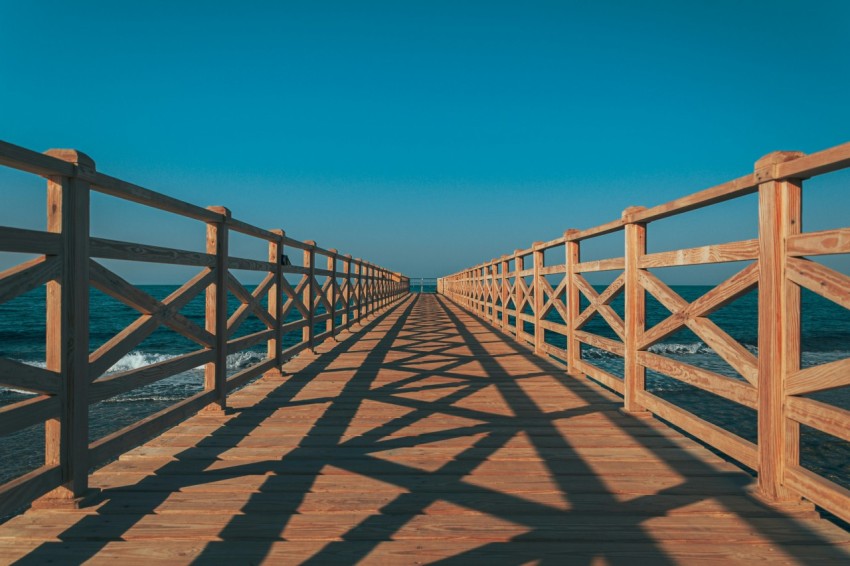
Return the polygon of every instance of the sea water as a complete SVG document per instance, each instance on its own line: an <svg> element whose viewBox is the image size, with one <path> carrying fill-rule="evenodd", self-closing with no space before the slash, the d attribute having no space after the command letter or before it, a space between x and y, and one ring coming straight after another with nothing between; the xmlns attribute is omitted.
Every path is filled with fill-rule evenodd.
<svg viewBox="0 0 850 566"><path fill-rule="evenodd" d="M203 385L203 368L197 368L92 405L90 424L90 440L95 440L167 407L201 390ZM850 357L850 317L845 309L805 290L802 297L802 368ZM41 367L45 366L45 297L43 287L0 306L0 356ZM755 411L648 370L647 389L660 397L752 442L757 441ZM803 426L801 453L803 465L845 486L850 486L850 449L848 443ZM43 464L43 424L0 438L0 484ZM743 379L692 332L683 330L650 347L649 351L737 379ZM121 372L167 360L200 347L170 330L160 328L114 365L107 373ZM710 315L710 319L752 353L758 355L757 324L757 294L755 290ZM92 289L90 305L90 345L93 352L137 318L140 313ZM583 345L582 358L617 377L622 377L623 358ZM227 374L231 375L264 359L266 347L263 343L227 358ZM809 396L850 410L850 387ZM202 293L180 311L190 320L204 327L204 297ZM647 327L653 326L671 314L649 296L647 303ZM616 335L599 315L594 315L582 330L616 339ZM712 290L710 286L673 286L674 290L689 302ZM32 396L24 392L0 387L0 407L15 403ZM154 285L139 287L160 301L175 290L175 286ZM233 338L266 329L258 319L250 317ZM546 341L561 348L565 347L564 336L546 330ZM301 330L284 336L284 348L299 343ZM623 300L621 295L611 303L612 308L622 316ZM549 321L560 323L564 322L554 309L546 316ZM230 296L229 313L240 304ZM299 319L298 313L291 313L288 321ZM525 330L532 333L533 325L525 322Z"/></svg>

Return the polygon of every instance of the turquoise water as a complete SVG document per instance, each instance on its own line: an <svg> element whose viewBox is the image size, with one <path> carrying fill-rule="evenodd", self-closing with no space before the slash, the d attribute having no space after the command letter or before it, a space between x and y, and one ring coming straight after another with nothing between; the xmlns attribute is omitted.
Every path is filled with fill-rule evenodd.
<svg viewBox="0 0 850 566"><path fill-rule="evenodd" d="M203 368L197 368L95 404L91 406L90 441L96 440L201 391L203 387ZM45 367L45 291L41 288L0 306L0 356L41 367ZM0 438L0 484L43 464L43 425L37 425ZM107 373L118 373L162 361L202 348L166 327L161 327L115 364ZM90 351L94 351L136 319L139 313L92 288L90 303ZM264 342L227 358L227 374L232 375L263 360L267 351ZM204 327L205 297L203 291L179 312L200 326ZM265 324L251 315L231 338L236 338L266 329ZM15 403L32 396L27 393L0 387L0 407ZM161 300L178 288L171 285L140 285L140 289ZM301 330L283 335L284 349L301 342ZM228 312L232 314L241 303L229 294ZM300 320L302 316L294 309L286 322ZM325 331L325 323L316 324L316 333Z"/></svg>
<svg viewBox="0 0 850 566"><path fill-rule="evenodd" d="M202 390L203 369L197 368L92 406L90 439L95 440ZM0 356L35 365L44 366L45 331L44 326L45 300L42 288L0 306ZM805 292L803 296L803 368L850 357L850 318L845 310L814 294ZM752 441L756 441L756 418L752 410L653 372L648 372L647 388L659 396L691 411L703 418ZM844 485L850 485L850 451L846 442L804 428L802 452L803 464ZM5 437L0 437L0 483L35 468L43 462L43 427L39 425ZM199 348L194 343L165 328L160 328L112 368L110 372L124 371L167 359ZM690 331L684 330L651 347L651 351L728 376L741 378ZM752 292L711 315L713 321L757 356L757 292ZM91 296L91 348L92 352L138 317L137 312L94 290ZM622 376L622 359L597 349L584 347L582 353L584 359L617 376ZM233 374L265 358L265 343L228 357L228 374ZM180 312L201 327L204 323L204 297L202 292ZM811 396L850 410L850 390L844 388ZM583 329L612 339L617 337L600 316L594 316ZM647 325L651 326L663 320L669 313L649 297L647 305ZM686 301L693 301L713 287L680 286L674 288ZM0 388L0 407L28 398L27 393ZM176 290L175 286L158 285L140 287L159 300ZM265 326L256 317L250 317L234 337L263 330ZM565 339L560 335L546 331L546 341L559 347L565 347ZM284 336L284 347L299 343L301 330ZM611 305L622 317L623 305L620 296ZM238 300L230 296L230 313L239 306ZM553 310L548 317L552 322L563 322ZM296 312L290 315L289 321L299 320ZM423 292L434 292L433 286L425 286ZM533 332L533 325L526 323L526 331ZM322 323L316 327L319 333L325 328Z"/></svg>

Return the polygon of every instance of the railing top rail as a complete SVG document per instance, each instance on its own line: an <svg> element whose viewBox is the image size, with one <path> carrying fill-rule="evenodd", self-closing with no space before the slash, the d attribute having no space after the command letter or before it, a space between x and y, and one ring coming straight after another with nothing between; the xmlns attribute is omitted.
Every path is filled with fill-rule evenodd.
<svg viewBox="0 0 850 566"><path fill-rule="evenodd" d="M620 218L594 227L580 230L568 230L563 236L522 249L460 271L459 274L473 269L488 267L506 260L527 256L535 251L550 249L571 241L579 241L612 233L623 229L625 225L633 223L648 223L754 193L760 184L771 180L792 179L804 179L850 167L850 142L840 145L808 155L797 152L774 152L757 161L753 172L721 184L648 208L632 207L625 210Z"/></svg>
<svg viewBox="0 0 850 566"><path fill-rule="evenodd" d="M69 176L74 174L75 166L69 162L24 148L4 141L0 141L0 164L24 171L44 176L57 175Z"/></svg>
<svg viewBox="0 0 850 566"><path fill-rule="evenodd" d="M313 249L315 253L339 259L349 259L338 251L321 248L310 242L302 241L261 228L223 213L216 207L207 208L116 178L95 170L86 164L73 162L73 151L63 150L51 150L45 153L41 153L0 140L0 165L47 177L54 176L76 176L90 183L92 190L135 203L204 222L225 222L230 230L271 242L281 242L286 246L304 250ZM350 259L353 265L372 265L359 259ZM374 267L380 271L385 271L384 268ZM69 160L63 159L66 155L70 156Z"/></svg>

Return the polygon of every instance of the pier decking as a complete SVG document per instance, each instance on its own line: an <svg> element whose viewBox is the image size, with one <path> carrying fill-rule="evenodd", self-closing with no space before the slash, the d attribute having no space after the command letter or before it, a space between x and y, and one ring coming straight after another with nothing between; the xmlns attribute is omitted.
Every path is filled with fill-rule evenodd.
<svg viewBox="0 0 850 566"><path fill-rule="evenodd" d="M33 509L0 526L0 561L42 564L49 561L124 564L162 560L180 563L327 562L508 564L531 563L661 563L772 560L794 563L837 562L850 560L850 534L822 519L807 504L768 506L754 493L754 477L654 418L638 418L621 413L622 399L589 380L573 376L438 295L411 295L377 313L371 319L287 363L282 377L267 376L228 397L229 413L202 412L95 472L88 482L103 491L92 505L75 510Z"/></svg>

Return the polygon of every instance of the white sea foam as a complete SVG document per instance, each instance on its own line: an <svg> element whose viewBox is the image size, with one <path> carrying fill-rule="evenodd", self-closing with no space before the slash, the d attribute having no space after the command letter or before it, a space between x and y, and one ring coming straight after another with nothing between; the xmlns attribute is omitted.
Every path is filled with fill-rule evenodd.
<svg viewBox="0 0 850 566"><path fill-rule="evenodd" d="M660 354L666 354L689 355L711 353L711 351L703 342L696 342L694 343L685 344L675 343L661 343L651 346L648 350L653 353Z"/></svg>
<svg viewBox="0 0 850 566"><path fill-rule="evenodd" d="M176 355L161 354L148 352L137 351L133 351L126 355L113 365L109 369L106 373L110 374L128 371L168 360L177 357Z"/></svg>
<svg viewBox="0 0 850 566"><path fill-rule="evenodd" d="M175 358L180 354L163 354L154 352L132 351L123 357L106 371L106 375L130 371ZM236 373L264 360L264 355L258 352L244 351L227 356L226 366L228 374ZM148 400L157 401L164 401L180 399L166 395L156 395L132 398L130 393L113 398L118 401L130 399L134 401ZM179 382L197 382L197 378L201 377L204 366L199 366L177 376ZM0 387L0 393L11 393L30 396L36 394L31 392L17 389ZM46 362L38 360L17 360L18 362L37 367L46 368Z"/></svg>

